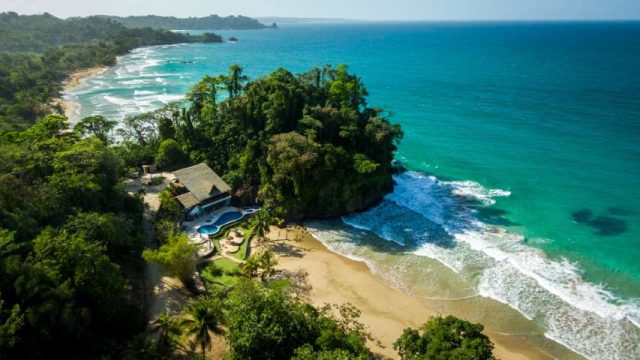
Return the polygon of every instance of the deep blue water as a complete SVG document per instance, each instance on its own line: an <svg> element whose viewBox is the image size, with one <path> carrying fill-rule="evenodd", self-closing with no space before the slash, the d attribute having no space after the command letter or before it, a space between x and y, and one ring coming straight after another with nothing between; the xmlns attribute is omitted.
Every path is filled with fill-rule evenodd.
<svg viewBox="0 0 640 360"><path fill-rule="evenodd" d="M369 104L387 109L393 121L401 124L406 134L397 156L413 172L396 178L399 188L376 209L344 219L340 224L314 226L316 237L348 254L356 253L382 268L405 258L382 259L362 250L369 237L405 245L406 259L415 256L438 260L469 287L465 291L498 300L523 313L545 335L586 356L599 359L640 358L640 213L640 22L613 23L377 23L288 26L276 31L240 31L224 33L240 40L237 44L194 44L140 49L123 58L119 66L69 95L80 101L82 115L97 113L117 118L152 109L179 97L203 75L224 73L230 64L239 63L253 79L282 66L298 73L317 65L345 63L362 78L370 91Z"/></svg>

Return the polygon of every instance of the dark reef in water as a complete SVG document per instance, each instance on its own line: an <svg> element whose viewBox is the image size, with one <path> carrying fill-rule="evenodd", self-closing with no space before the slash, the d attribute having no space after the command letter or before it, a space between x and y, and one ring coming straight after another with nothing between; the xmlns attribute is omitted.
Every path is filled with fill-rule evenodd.
<svg viewBox="0 0 640 360"><path fill-rule="evenodd" d="M597 230L596 234L603 236L615 236L627 232L627 223L623 220L617 219L612 217L604 216L598 216L588 222L588 225L596 229Z"/></svg>
<svg viewBox="0 0 640 360"><path fill-rule="evenodd" d="M591 210L587 209L582 209L571 214L571 217L575 222L580 223L585 223L589 221L592 218L593 214Z"/></svg>
<svg viewBox="0 0 640 360"><path fill-rule="evenodd" d="M624 233L628 231L628 226L626 221L616 218L610 216L602 215L595 217L592 210L588 209L582 209L571 214L571 217L575 222L586 225L596 230L596 234L602 236L616 236ZM628 215L628 212L620 208L609 208L608 212L615 215L622 216Z"/></svg>

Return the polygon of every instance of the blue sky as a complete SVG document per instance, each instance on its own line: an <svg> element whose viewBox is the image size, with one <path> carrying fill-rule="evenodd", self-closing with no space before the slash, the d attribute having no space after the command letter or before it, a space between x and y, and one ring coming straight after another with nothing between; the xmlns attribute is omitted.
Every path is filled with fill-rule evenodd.
<svg viewBox="0 0 640 360"><path fill-rule="evenodd" d="M19 13L38 13L47 12L63 17L97 14L130 15L154 14L161 15L172 15L181 17L211 14L229 15L311 17L325 17L359 19L404 20L484 20L537 19L557 20L562 19L640 19L640 0L260 0L95 0L0 0L0 11L15 11Z"/></svg>

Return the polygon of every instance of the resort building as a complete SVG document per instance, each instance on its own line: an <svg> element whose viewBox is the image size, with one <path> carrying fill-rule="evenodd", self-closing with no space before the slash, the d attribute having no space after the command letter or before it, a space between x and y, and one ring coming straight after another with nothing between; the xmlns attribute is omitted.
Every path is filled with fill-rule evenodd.
<svg viewBox="0 0 640 360"><path fill-rule="evenodd" d="M201 164L178 170L173 173L175 176L174 184L179 188L183 188L180 194L176 196L176 200L181 204L184 209L185 214L191 217L197 216L208 210L212 210L218 207L230 205L231 199L231 187L207 165L204 163L199 163Z"/></svg>

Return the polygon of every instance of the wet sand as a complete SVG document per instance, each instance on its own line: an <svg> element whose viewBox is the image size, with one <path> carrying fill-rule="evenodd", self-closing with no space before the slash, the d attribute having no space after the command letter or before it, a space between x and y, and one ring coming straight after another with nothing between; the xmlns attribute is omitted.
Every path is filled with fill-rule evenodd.
<svg viewBox="0 0 640 360"><path fill-rule="evenodd" d="M333 304L351 303L361 310L361 321L379 342L371 342L371 348L382 355L394 358L399 358L392 345L406 327L418 327L432 316L445 315L430 308L427 302L391 288L374 276L366 264L352 260L330 251L303 228L283 230L275 230L270 233L271 237L282 239L298 239L298 241L287 241L285 246L278 246L275 250L279 257L279 268L290 271L304 269L308 274L308 281L312 288L308 296L311 303L318 306L328 303ZM553 359L533 345L519 338L496 334L488 334L495 345L494 353L497 358L505 360L536 359Z"/></svg>
<svg viewBox="0 0 640 360"><path fill-rule="evenodd" d="M62 84L64 93L75 88L83 84L88 79L105 73L110 68L104 66L102 67L95 67L81 70L71 73L67 79ZM63 97L52 100L51 107L58 105L59 104L62 108L65 116L71 123L75 122L78 115L78 104Z"/></svg>

